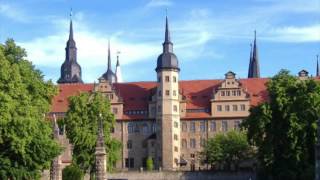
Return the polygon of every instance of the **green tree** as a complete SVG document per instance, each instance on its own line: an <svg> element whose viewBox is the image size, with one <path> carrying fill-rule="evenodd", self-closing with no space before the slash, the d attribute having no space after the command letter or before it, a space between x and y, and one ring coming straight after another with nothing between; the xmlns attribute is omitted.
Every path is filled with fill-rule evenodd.
<svg viewBox="0 0 320 180"><path fill-rule="evenodd" d="M314 146L316 138L316 121L319 117L320 111L320 84L311 79L307 80L300 80L296 77L291 75L285 70L281 70L278 74L271 79L267 84L267 88L269 96L268 101L250 109L250 115L242 125L248 130L248 138L250 143L258 148L258 158L260 166L260 172L261 177L277 179L314 179Z"/></svg>
<svg viewBox="0 0 320 180"><path fill-rule="evenodd" d="M12 39L8 39L4 44L0 44L0 179L39 179L42 170L49 167L51 161L59 154L61 150L57 142L52 139L52 127L50 122L45 120L44 114L49 112L51 100L57 91L53 84L49 81L44 81L43 76L39 70L35 69L31 62L26 60L26 51L22 48L16 45Z"/></svg>
<svg viewBox="0 0 320 180"><path fill-rule="evenodd" d="M216 166L221 165L225 167L226 169L230 170L231 165L235 165L234 166L237 171L239 164L245 160L249 159L253 157L253 151L252 147L248 144L247 137L245 132L239 131L230 131L225 134L221 133L216 134L213 138L209 138L203 150L200 154L202 161L205 161L212 166Z"/></svg>
<svg viewBox="0 0 320 180"><path fill-rule="evenodd" d="M72 164L73 165L70 165L64 168L62 172L62 179L65 180L83 180L84 176L84 174L82 170L78 167L77 166Z"/></svg>
<svg viewBox="0 0 320 180"><path fill-rule="evenodd" d="M111 137L110 129L114 126L115 120L114 115L110 111L110 104L109 100L100 93L96 92L90 94L88 93L82 93L77 96L73 96L69 98L70 105L64 121L66 128L67 137L74 146L73 151L73 159L74 163L78 165L83 171L90 171L91 177L93 178L95 171L95 149L97 137L99 120L100 119L99 114L101 114L101 118L103 123L105 140L107 155L108 159L107 164L107 168L110 172L112 170L114 165L119 158L120 154L121 143Z"/></svg>
<svg viewBox="0 0 320 180"><path fill-rule="evenodd" d="M154 167L153 161L152 157L149 156L146 161L146 166L148 171L152 171Z"/></svg>

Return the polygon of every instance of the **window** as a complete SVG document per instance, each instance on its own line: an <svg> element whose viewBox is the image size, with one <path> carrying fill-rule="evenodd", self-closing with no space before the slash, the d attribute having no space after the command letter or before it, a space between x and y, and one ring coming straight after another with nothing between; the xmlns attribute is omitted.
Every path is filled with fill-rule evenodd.
<svg viewBox="0 0 320 180"><path fill-rule="evenodd" d="M182 148L187 148L187 140L186 139L182 139L181 144Z"/></svg>
<svg viewBox="0 0 320 180"><path fill-rule="evenodd" d="M179 128L179 126L178 122L174 121L174 126L175 128Z"/></svg>
<svg viewBox="0 0 320 180"><path fill-rule="evenodd" d="M134 124L132 123L128 123L128 132L129 134L134 132Z"/></svg>
<svg viewBox="0 0 320 180"><path fill-rule="evenodd" d="M240 122L241 121L237 120L235 121L234 122L234 130L239 130L240 128Z"/></svg>
<svg viewBox="0 0 320 180"><path fill-rule="evenodd" d="M127 149L132 149L132 140L128 140L127 143Z"/></svg>
<svg viewBox="0 0 320 180"><path fill-rule="evenodd" d="M245 105L243 104L240 105L241 111L245 111L246 109Z"/></svg>
<svg viewBox="0 0 320 180"><path fill-rule="evenodd" d="M134 158L126 158L125 161L125 167L128 168L134 168Z"/></svg>
<svg viewBox="0 0 320 180"><path fill-rule="evenodd" d="M168 90L165 91L167 96L171 95L170 94L170 91Z"/></svg>
<svg viewBox="0 0 320 180"><path fill-rule="evenodd" d="M158 96L161 97L162 95L162 93L160 89L158 92Z"/></svg>
<svg viewBox="0 0 320 180"><path fill-rule="evenodd" d="M239 96L241 96L241 91L239 89L237 92L238 97Z"/></svg>
<svg viewBox="0 0 320 180"><path fill-rule="evenodd" d="M142 129L143 134L148 134L149 132L149 126L147 124L143 124Z"/></svg>
<svg viewBox="0 0 320 180"><path fill-rule="evenodd" d="M147 157L143 157L145 158L142 158L142 167L146 168L147 167L146 163L147 165L146 161L147 163Z"/></svg>
<svg viewBox="0 0 320 180"><path fill-rule="evenodd" d="M206 139L204 138L200 138L200 146L203 147L204 147L206 143Z"/></svg>
<svg viewBox="0 0 320 180"><path fill-rule="evenodd" d="M156 131L156 125L157 124L153 123L151 129L152 127L152 132L155 133Z"/></svg>
<svg viewBox="0 0 320 180"><path fill-rule="evenodd" d="M195 154L191 153L193 154L190 154L191 159L192 158L195 158Z"/></svg>
<svg viewBox="0 0 320 180"><path fill-rule="evenodd" d="M233 105L233 111L238 111L238 106L237 105Z"/></svg>
<svg viewBox="0 0 320 180"><path fill-rule="evenodd" d="M173 90L173 96L176 96L176 90Z"/></svg>
<svg viewBox="0 0 320 180"><path fill-rule="evenodd" d="M211 121L210 124L210 131L213 131L211 132L216 131L216 122L215 121Z"/></svg>
<svg viewBox="0 0 320 180"><path fill-rule="evenodd" d="M200 131L202 132L206 132L206 125L205 121L201 121L200 124Z"/></svg>
<svg viewBox="0 0 320 180"><path fill-rule="evenodd" d="M230 96L230 91L226 91L226 96Z"/></svg>
<svg viewBox="0 0 320 180"><path fill-rule="evenodd" d="M222 131L224 132L228 131L228 122L226 121L222 121Z"/></svg>
<svg viewBox="0 0 320 180"><path fill-rule="evenodd" d="M188 123L184 122L182 124L182 131L185 132L187 131L187 124Z"/></svg>
<svg viewBox="0 0 320 180"><path fill-rule="evenodd" d="M174 146L174 151L177 152L178 152L178 147L176 146Z"/></svg>
<svg viewBox="0 0 320 180"><path fill-rule="evenodd" d="M158 77L158 82L161 82L161 77Z"/></svg>
<svg viewBox="0 0 320 180"><path fill-rule="evenodd" d="M178 110L177 105L174 105L173 108L174 112L177 112Z"/></svg>
<svg viewBox="0 0 320 180"><path fill-rule="evenodd" d="M222 106L221 105L217 105L217 111L222 111Z"/></svg>
<svg viewBox="0 0 320 180"><path fill-rule="evenodd" d="M176 134L174 134L174 140L178 140L178 135Z"/></svg>
<svg viewBox="0 0 320 180"><path fill-rule="evenodd" d="M165 76L165 81L168 82L169 82L170 79L169 76Z"/></svg>
<svg viewBox="0 0 320 180"><path fill-rule="evenodd" d="M192 138L191 140L190 138L190 148L196 148L196 139Z"/></svg>
<svg viewBox="0 0 320 180"><path fill-rule="evenodd" d="M112 108L113 114L117 114L118 113L118 109L117 108L113 108L113 110Z"/></svg>
<svg viewBox="0 0 320 180"><path fill-rule="evenodd" d="M221 96L225 96L225 91L221 91Z"/></svg>
<svg viewBox="0 0 320 180"><path fill-rule="evenodd" d="M161 105L158 105L158 112L161 112Z"/></svg>
<svg viewBox="0 0 320 180"><path fill-rule="evenodd" d="M173 76L173 82L176 82L177 81L176 76Z"/></svg>
<svg viewBox="0 0 320 180"><path fill-rule="evenodd" d="M140 131L139 125L137 123L134 128L134 132L137 133L141 132Z"/></svg>
<svg viewBox="0 0 320 180"><path fill-rule="evenodd" d="M151 114L154 115L156 114L156 108L155 107L151 107Z"/></svg>
<svg viewBox="0 0 320 180"><path fill-rule="evenodd" d="M236 96L236 91L234 89L232 92L232 96Z"/></svg>
<svg viewBox="0 0 320 180"><path fill-rule="evenodd" d="M196 131L195 122L190 122L190 132L195 132Z"/></svg>
<svg viewBox="0 0 320 180"><path fill-rule="evenodd" d="M230 106L229 105L225 105L225 111L230 111Z"/></svg>

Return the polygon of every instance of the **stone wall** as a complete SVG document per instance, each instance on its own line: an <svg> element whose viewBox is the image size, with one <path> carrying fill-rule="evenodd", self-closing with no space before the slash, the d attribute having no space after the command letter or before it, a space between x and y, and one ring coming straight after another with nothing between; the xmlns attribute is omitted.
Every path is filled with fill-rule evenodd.
<svg viewBox="0 0 320 180"><path fill-rule="evenodd" d="M205 171L199 172L146 172L133 172L128 171L130 172L108 173L107 175L107 179L110 180L114 179L117 180L151 180L149 179L156 180L256 180L256 176L254 173L250 172L240 172L236 173L224 172L203 172Z"/></svg>

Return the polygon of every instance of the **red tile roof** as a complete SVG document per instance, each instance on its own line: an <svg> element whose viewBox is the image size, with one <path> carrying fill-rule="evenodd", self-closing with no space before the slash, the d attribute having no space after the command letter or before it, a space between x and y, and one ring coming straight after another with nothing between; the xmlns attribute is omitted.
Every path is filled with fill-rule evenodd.
<svg viewBox="0 0 320 180"><path fill-rule="evenodd" d="M155 93L155 89L157 84L156 82L133 82L129 83L124 83L114 84L115 88L119 94L123 98L124 104L124 111L135 110L148 110L148 103L151 96ZM187 103L187 109L210 109L210 101L214 88L218 87L223 80L191 80L189 81L180 81L179 84L180 88L180 92L186 97ZM93 84L63 84L59 86L59 93L53 100L51 112L66 112L68 108L68 100L67 100L69 96L76 95L81 92L91 92L93 89ZM251 99L251 105L256 105L261 102L265 101L267 98L267 94L265 84L269 79L263 78L253 78L251 79L244 79L240 80L243 87L247 90L250 95ZM209 118L211 114L204 112L191 112L187 114L187 118ZM122 119L126 120L135 119L148 118L147 115L126 115L124 114Z"/></svg>
<svg viewBox="0 0 320 180"><path fill-rule="evenodd" d="M72 96L76 95L82 92L92 92L93 88L93 84L61 84L59 85L58 86L58 91L59 89L58 95L53 98L53 104L52 102L51 112L66 112L68 109L68 104L69 106L68 99L71 95Z"/></svg>

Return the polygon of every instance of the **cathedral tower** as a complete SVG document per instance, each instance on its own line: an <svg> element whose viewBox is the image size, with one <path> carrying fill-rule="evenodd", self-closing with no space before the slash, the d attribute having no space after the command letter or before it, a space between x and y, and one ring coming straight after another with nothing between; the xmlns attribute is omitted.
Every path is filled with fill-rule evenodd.
<svg viewBox="0 0 320 180"><path fill-rule="evenodd" d="M77 51L76 44L73 38L73 27L72 20L70 17L70 27L69 38L67 42L67 45L65 49L66 51L66 55L65 62L62 64L61 69L61 75L58 81L56 81L60 84L65 83L83 83L81 76L81 68L79 64L77 62ZM71 13L70 16L71 18Z"/></svg>
<svg viewBox="0 0 320 180"><path fill-rule="evenodd" d="M248 75L248 78L260 78L260 72L259 63L258 52L256 40L256 31L254 31L254 43L252 49L251 47L250 59Z"/></svg>
<svg viewBox="0 0 320 180"><path fill-rule="evenodd" d="M179 71L178 60L176 56L173 52L173 43L171 42L169 28L168 23L168 19L166 16L165 31L165 39L163 45L163 53L158 57L157 61L157 65L156 69L158 82L157 89L157 108L156 119L158 127L157 134L158 146L159 146L157 154L158 154L157 164L165 170L176 170L179 168L180 150L180 124L179 101Z"/></svg>
<svg viewBox="0 0 320 180"><path fill-rule="evenodd" d="M116 82L116 76L114 72L112 71L111 64L111 59L110 44L110 40L108 43L108 66L107 71L103 74L101 78L104 78L102 79L109 81L107 82L112 83Z"/></svg>

